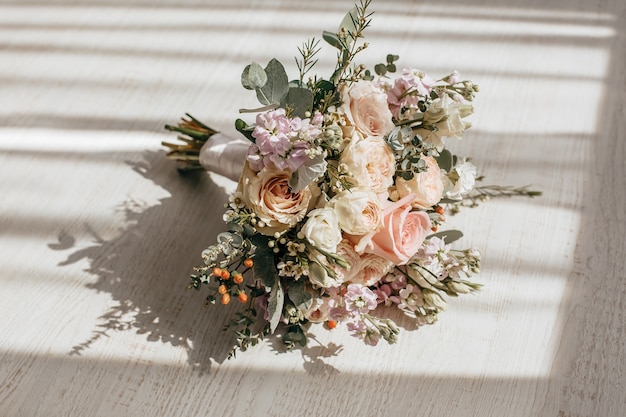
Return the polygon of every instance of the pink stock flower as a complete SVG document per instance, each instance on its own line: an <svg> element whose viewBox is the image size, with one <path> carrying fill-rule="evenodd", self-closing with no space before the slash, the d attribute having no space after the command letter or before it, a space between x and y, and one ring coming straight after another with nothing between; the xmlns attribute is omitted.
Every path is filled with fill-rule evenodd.
<svg viewBox="0 0 626 417"><path fill-rule="evenodd" d="M376 294L371 290L363 285L355 284L348 284L347 291L344 296L345 306L347 311L353 313L365 313L376 308L378 304Z"/></svg>
<svg viewBox="0 0 626 417"><path fill-rule="evenodd" d="M311 146L311 141L315 140L321 133L321 126L323 119L320 113L316 113L313 119L302 119L298 117L292 118L287 117L284 109L281 108L258 114L256 118L256 125L252 133L256 143L249 148L247 160L254 171L258 172L267 166L273 166L280 170L289 170L295 173L309 158L307 152Z"/></svg>

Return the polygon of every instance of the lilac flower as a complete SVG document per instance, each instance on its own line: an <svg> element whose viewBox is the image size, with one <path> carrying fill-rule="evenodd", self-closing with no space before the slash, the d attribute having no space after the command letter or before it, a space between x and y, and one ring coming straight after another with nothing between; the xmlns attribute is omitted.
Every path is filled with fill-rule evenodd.
<svg viewBox="0 0 626 417"><path fill-rule="evenodd" d="M321 134L323 118L320 113L316 113L313 119L302 119L298 117L291 118L287 117L284 109L280 108L257 115L256 122L252 135L255 139L255 144L250 147L247 159L251 169L258 172L268 165L272 165L281 170L288 170L294 172L307 163L310 158L309 151L314 140Z"/></svg>
<svg viewBox="0 0 626 417"><path fill-rule="evenodd" d="M357 284L348 284L347 291L344 297L346 309L353 314L358 313L362 314L374 309L378 306L376 294L367 287Z"/></svg>

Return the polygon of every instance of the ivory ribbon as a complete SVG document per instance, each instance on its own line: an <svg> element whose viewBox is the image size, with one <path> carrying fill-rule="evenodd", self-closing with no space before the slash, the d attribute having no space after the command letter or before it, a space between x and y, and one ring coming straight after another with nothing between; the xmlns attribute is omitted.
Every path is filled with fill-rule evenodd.
<svg viewBox="0 0 626 417"><path fill-rule="evenodd" d="M248 151L251 142L241 139L232 139L218 132L210 138L202 147L200 151L199 160L200 164L208 171L214 172L230 179L234 181L238 181L241 174Z"/></svg>

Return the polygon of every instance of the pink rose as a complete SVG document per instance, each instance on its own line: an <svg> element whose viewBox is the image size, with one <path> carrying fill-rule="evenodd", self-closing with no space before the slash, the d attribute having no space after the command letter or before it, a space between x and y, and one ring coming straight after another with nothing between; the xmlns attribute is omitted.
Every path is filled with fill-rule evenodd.
<svg viewBox="0 0 626 417"><path fill-rule="evenodd" d="M356 253L372 253L398 265L402 265L408 262L410 258L417 253L431 228L431 224L428 214L422 211L411 211L411 203L415 197L412 193L398 201L389 205L384 209L383 218L383 227L377 232L362 236L355 247Z"/></svg>
<svg viewBox="0 0 626 417"><path fill-rule="evenodd" d="M444 187L441 171L436 161L433 157L425 156L421 158L426 161L427 166L427 170L415 175L411 180L405 180L399 177L396 180L396 189L400 199L408 195L415 195L411 205L416 208L427 209L438 203L442 199Z"/></svg>
<svg viewBox="0 0 626 417"><path fill-rule="evenodd" d="M389 133L395 126L392 120L392 115L387 103L387 95L378 87L374 83L369 81L360 80L343 86L340 89L342 104L341 109L350 123L360 132L366 136L383 136Z"/></svg>

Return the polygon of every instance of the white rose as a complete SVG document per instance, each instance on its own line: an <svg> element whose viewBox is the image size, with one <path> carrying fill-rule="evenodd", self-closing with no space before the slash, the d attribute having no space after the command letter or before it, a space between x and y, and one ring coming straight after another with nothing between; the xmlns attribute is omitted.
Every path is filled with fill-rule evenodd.
<svg viewBox="0 0 626 417"><path fill-rule="evenodd" d="M315 209L308 213L308 219L302 228L301 231L309 242L315 247L327 252L334 253L337 249L337 245L341 242L342 238L341 231L339 227L337 215L333 209L328 208Z"/></svg>
<svg viewBox="0 0 626 417"><path fill-rule="evenodd" d="M469 127L469 123L464 122L462 119L473 113L473 105L456 102L447 95L445 95L441 98L434 100L424 115L424 123L433 125L437 127L437 136L442 137L456 138L460 139L465 130Z"/></svg>
<svg viewBox="0 0 626 417"><path fill-rule="evenodd" d="M477 173L477 169L472 163L465 161L454 168L453 172L448 175L448 177L450 184L446 191L446 197L453 199L461 199L463 195L468 193L474 188Z"/></svg>
<svg viewBox="0 0 626 417"><path fill-rule="evenodd" d="M340 228L345 232L352 235L363 235L378 230L382 223L382 218L383 210L380 202L376 194L369 190L360 188L352 188L354 189L344 191L335 196L330 203L335 210L337 215Z"/></svg>

